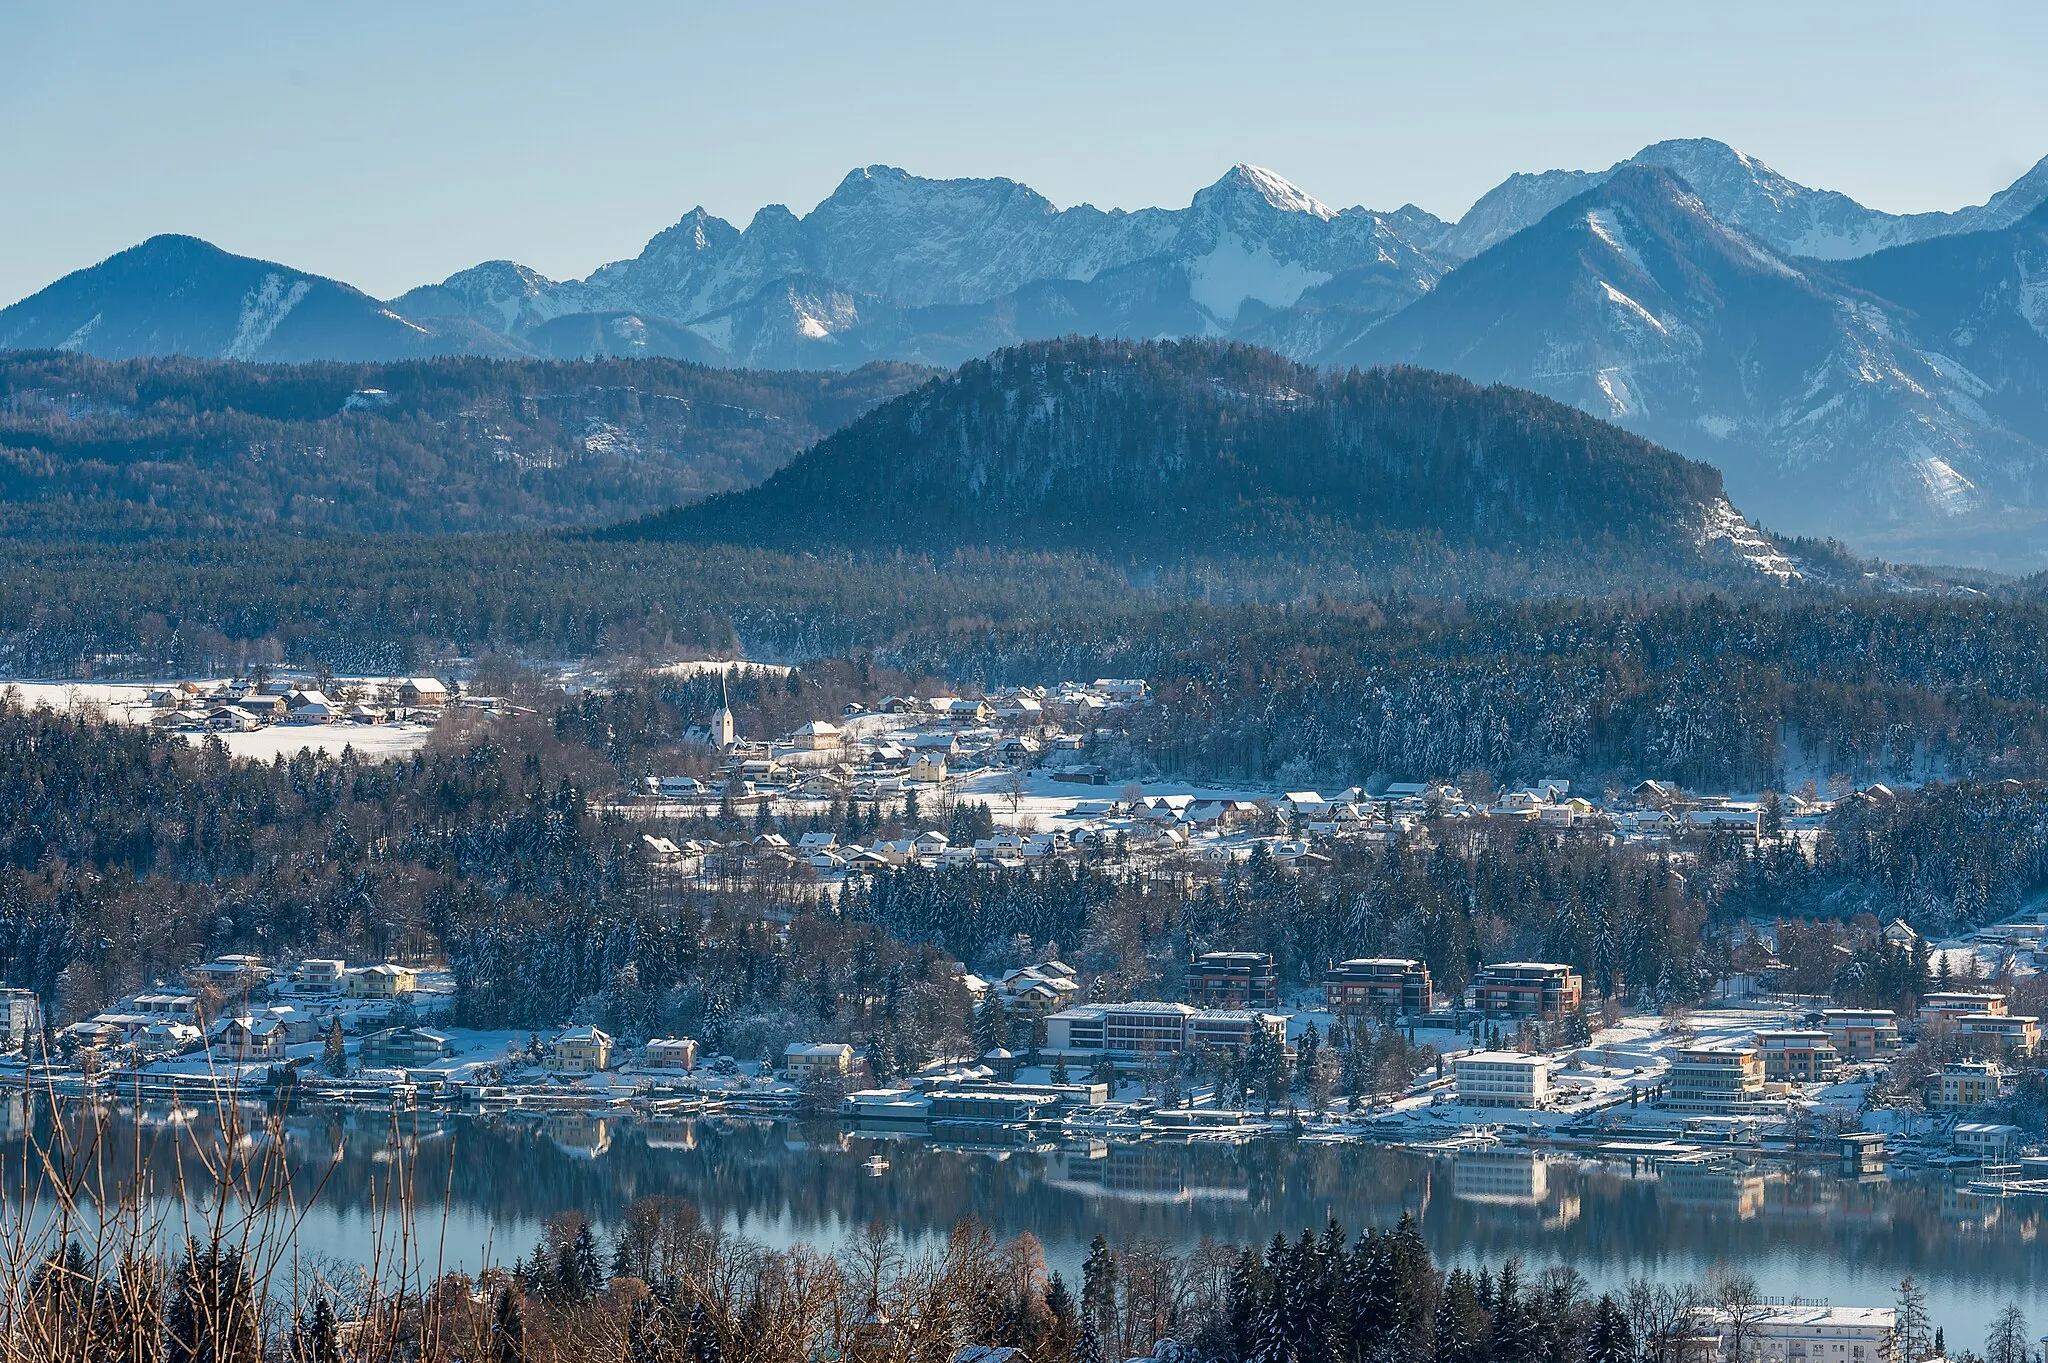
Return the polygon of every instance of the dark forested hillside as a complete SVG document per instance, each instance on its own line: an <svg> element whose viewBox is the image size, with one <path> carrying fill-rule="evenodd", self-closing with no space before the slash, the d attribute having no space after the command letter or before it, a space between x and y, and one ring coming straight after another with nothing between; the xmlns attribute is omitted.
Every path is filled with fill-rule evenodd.
<svg viewBox="0 0 2048 1363"><path fill-rule="evenodd" d="M847 374L751 373L665 360L534 363L452 358L377 364L258 365L178 359L108 361L54 352L0 352L0 527L21 534L102 536L233 531L259 525L294 531L412 532L491 531L603 522L759 481L804 447L924 376L910 366L875 365Z"/></svg>
<svg viewBox="0 0 2048 1363"><path fill-rule="evenodd" d="M886 405L828 439L761 486L620 529L619 534L789 546L826 543L941 549L961 545L1077 549L1119 559L1320 555L1385 561L1438 550L1510 557L1555 550L1556 591L1622 566L1702 569L1718 560L1703 550L1709 516L1722 497L1719 474L1551 400L1415 369L1328 374L1251 347L1202 342L1148 343L1071 339L1004 350Z"/></svg>

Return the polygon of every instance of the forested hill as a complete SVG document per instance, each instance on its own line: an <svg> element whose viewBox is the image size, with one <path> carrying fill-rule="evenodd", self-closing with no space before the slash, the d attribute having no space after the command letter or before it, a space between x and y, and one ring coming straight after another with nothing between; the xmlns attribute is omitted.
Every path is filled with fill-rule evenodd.
<svg viewBox="0 0 2048 1363"><path fill-rule="evenodd" d="M666 360L523 362L454 358L381 363L251 364L171 358L111 362L63 352L0 352L0 527L12 534L96 538L172 532L238 532L255 525L289 531L412 532L501 531L605 522L759 481L812 442L928 375L913 366L877 363L849 373L747 372Z"/></svg>
<svg viewBox="0 0 2048 1363"><path fill-rule="evenodd" d="M938 550L965 545L1082 550L1114 559L1327 554L1384 558L1431 547L1518 555L1572 546L1666 568L1714 561L1704 531L1723 495L1719 473L1554 401L1507 387L1482 388L1447 374L1404 368L1330 374L1250 346L1212 342L1134 342L1072 338L1001 351L882 406L825 440L762 485L620 528L618 535L790 546L822 543Z"/></svg>

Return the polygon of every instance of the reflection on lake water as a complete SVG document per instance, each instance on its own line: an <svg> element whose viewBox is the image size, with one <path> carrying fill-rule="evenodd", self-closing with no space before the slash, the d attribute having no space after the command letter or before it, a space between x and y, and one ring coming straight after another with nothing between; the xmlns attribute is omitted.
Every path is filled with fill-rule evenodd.
<svg viewBox="0 0 2048 1363"><path fill-rule="evenodd" d="M1947 1176L1845 1178L1831 1166L1724 1163L1661 1165L1496 1150L1450 1157L1388 1147L1265 1140L1240 1145L1157 1143L979 1149L839 1128L728 1118L637 1119L588 1114L478 1116L314 1110L289 1114L278 1127L295 1160L302 1197L326 1180L303 1229L312 1252L358 1258L375 1235L377 1201L394 1168L410 1168L430 1238L445 1236L447 1264L468 1267L523 1255L549 1215L578 1209L603 1225L640 1196L681 1195L730 1228L771 1244L831 1241L877 1218L916 1243L971 1213L1004 1234L1031 1231L1056 1265L1074 1271L1090 1239L1258 1243L1336 1218L1353 1231L1415 1213L1439 1259L1494 1262L1518 1253L1533 1267L1568 1263L1601 1288L1638 1276L1698 1282L1717 1261L1741 1265L1772 1295L1830 1299L1837 1304L1890 1304L1901 1276L1919 1277L1951 1339L1973 1342L2007 1301L2017 1301L2037 1325L2048 1326L2048 1248L2040 1240L2048 1199L1981 1199ZM165 1187L179 1141L206 1127L204 1118L182 1125L147 1107L116 1110L107 1130L110 1168L150 1168ZM23 1134L17 1123L5 1146L5 1186L20 1187ZM877 1153L888 1163L877 1175L863 1167Z"/></svg>

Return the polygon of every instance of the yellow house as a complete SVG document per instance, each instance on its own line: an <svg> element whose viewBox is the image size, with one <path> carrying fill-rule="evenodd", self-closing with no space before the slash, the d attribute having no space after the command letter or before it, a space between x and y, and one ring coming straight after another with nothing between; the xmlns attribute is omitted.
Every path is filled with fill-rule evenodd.
<svg viewBox="0 0 2048 1363"><path fill-rule="evenodd" d="M365 967L348 973L346 993L352 997L390 999L413 993L417 987L418 972L396 964L384 963Z"/></svg>
<svg viewBox="0 0 2048 1363"><path fill-rule="evenodd" d="M547 1058L547 1068L558 1073L592 1073L610 1069L613 1038L596 1027L586 1026L565 1031L556 1038Z"/></svg>
<svg viewBox="0 0 2048 1363"><path fill-rule="evenodd" d="M793 1043L786 1047L784 1054L785 1069L791 1081L800 1083L815 1076L844 1077L850 1073L854 1056L853 1047L843 1043Z"/></svg>

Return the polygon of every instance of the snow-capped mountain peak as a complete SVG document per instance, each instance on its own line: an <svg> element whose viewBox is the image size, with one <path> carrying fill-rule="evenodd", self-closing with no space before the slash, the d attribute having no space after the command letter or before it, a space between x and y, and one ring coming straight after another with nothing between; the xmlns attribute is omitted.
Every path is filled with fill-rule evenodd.
<svg viewBox="0 0 2048 1363"><path fill-rule="evenodd" d="M1336 212L1273 171L1241 162L1218 180L1194 195L1193 208L1228 211L1224 205L1235 207L1260 205L1283 213L1303 214L1325 221L1336 218Z"/></svg>

